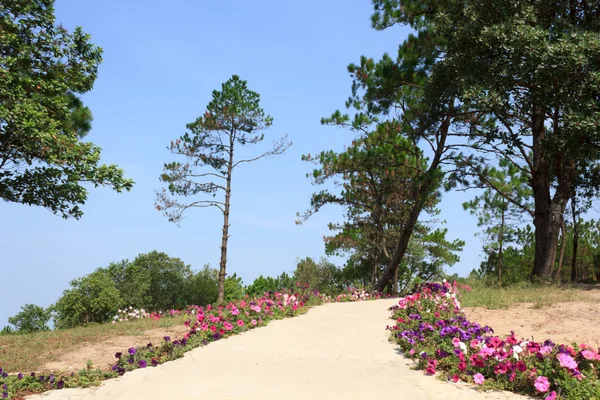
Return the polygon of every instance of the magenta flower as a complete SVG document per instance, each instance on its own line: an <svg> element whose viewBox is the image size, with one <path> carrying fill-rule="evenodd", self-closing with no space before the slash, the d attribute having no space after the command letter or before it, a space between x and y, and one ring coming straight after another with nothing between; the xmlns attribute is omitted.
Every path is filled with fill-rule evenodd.
<svg viewBox="0 0 600 400"><path fill-rule="evenodd" d="M485 382L485 378L484 377L481 373L478 373L474 375L474 382L479 385L483 384Z"/></svg>
<svg viewBox="0 0 600 400"><path fill-rule="evenodd" d="M556 400L557 396L556 392L554 391L553 391L544 399L547 400Z"/></svg>
<svg viewBox="0 0 600 400"><path fill-rule="evenodd" d="M239 320L238 319L237 324L239 327L243 327L244 326L244 322L243 320Z"/></svg>
<svg viewBox="0 0 600 400"><path fill-rule="evenodd" d="M534 382L534 386L538 392L543 393L548 391L550 386L548 379L544 376L538 376Z"/></svg>
<svg viewBox="0 0 600 400"><path fill-rule="evenodd" d="M588 360L593 360L595 359L596 355L593 351L589 350L583 350L581 353L584 358Z"/></svg>
<svg viewBox="0 0 600 400"><path fill-rule="evenodd" d="M561 366L572 370L577 369L578 365L576 361L569 355L563 353L559 353L561 354L558 354L557 358L559 361Z"/></svg>

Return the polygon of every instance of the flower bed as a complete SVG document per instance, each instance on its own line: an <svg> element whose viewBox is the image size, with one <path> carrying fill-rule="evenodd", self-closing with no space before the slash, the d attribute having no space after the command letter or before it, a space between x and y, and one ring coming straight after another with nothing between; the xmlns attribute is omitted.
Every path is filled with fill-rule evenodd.
<svg viewBox="0 0 600 400"><path fill-rule="evenodd" d="M396 325L386 327L391 331L390 340L398 344L406 356L417 360L417 367L432 375L455 382L463 381L473 383L484 389L500 389L542 397L547 400L562 399L600 399L600 357L598 350L584 344L578 346L558 345L549 340L537 342L517 338L514 332L503 338L493 334L493 329L467 320L461 309L459 287L457 283L444 282L440 283L430 282L417 287L414 293L399 300L399 304L390 308Z"/></svg>
<svg viewBox="0 0 600 400"><path fill-rule="evenodd" d="M311 291L307 288L298 286L296 290L267 293L259 298L247 298L232 302L225 306L214 307L210 305L205 307L189 306L183 311L174 310L173 313L188 315L185 323L189 330L183 338L173 340L169 337L164 337L160 344L149 343L145 346L133 347L115 354L115 363L110 370L105 371L89 368L66 376L58 374L38 375L34 373L10 375L0 369L0 399L13 399L23 395L57 389L76 387L87 387L100 384L102 380L117 377L135 369L151 367L182 357L187 351L267 324L273 320L300 315L313 306L325 303L339 301L360 301L382 298L381 294L356 291L353 289L335 298ZM142 312L127 308L120 312L122 319L152 318L152 315L167 316L162 314Z"/></svg>

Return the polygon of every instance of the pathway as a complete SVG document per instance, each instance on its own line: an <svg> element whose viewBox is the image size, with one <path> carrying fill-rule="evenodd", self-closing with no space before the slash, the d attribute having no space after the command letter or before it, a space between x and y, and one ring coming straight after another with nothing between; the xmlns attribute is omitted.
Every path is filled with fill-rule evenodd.
<svg viewBox="0 0 600 400"><path fill-rule="evenodd" d="M110 400L197 399L228 400L355 399L386 398L420 400L429 399L524 399L506 392L480 393L470 385L445 383L410 368L410 362L397 353L395 346L387 341L385 326L392 323L387 310L396 300L380 300L364 302L329 304L311 309L306 315L272 322L267 326L190 351L184 358L153 368L140 369L106 382L97 389L66 389L30 397L30 399L59 400Z"/></svg>

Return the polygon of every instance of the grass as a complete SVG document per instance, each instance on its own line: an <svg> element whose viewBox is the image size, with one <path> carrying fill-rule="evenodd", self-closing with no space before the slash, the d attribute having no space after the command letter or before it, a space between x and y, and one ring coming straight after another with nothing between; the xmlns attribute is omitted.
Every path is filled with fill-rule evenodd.
<svg viewBox="0 0 600 400"><path fill-rule="evenodd" d="M33 371L39 371L47 362L56 361L65 353L87 344L97 343L111 338L127 336L138 336L143 335L145 331L162 328L166 329L176 326L183 326L185 316L179 316L174 318L165 318L158 320L145 319L118 323L99 324L81 327L28 334L4 335L0 337L0 367L5 371L27 373Z"/></svg>
<svg viewBox="0 0 600 400"><path fill-rule="evenodd" d="M488 286L483 282L472 281L467 283L472 287L472 292L462 291L462 299L461 304L466 307L482 307L490 309L504 309L516 304L525 303L533 303L533 308L537 309L547 307L557 303L565 302L584 301L599 301L598 291L595 293L578 286L560 285L527 285L503 287Z"/></svg>

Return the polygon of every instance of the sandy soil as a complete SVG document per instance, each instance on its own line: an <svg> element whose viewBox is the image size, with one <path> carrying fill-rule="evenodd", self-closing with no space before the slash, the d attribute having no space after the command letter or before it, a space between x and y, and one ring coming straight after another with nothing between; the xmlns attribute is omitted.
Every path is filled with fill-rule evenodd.
<svg viewBox="0 0 600 400"><path fill-rule="evenodd" d="M85 368L88 360L92 361L94 367L98 367L102 369L108 369L115 360L114 356L116 352L123 351L129 348L148 344L149 343L158 343L162 340L164 336L170 336L175 339L183 336L189 330L182 324L167 328L160 328L144 331L141 335L129 336L119 336L95 343L85 344L61 355L58 360L46 363L39 371L66 371L70 372Z"/></svg>
<svg viewBox="0 0 600 400"><path fill-rule="evenodd" d="M388 334L384 327L391 323L387 309L397 300L380 300L367 302L330 304L315 308L300 317L271 322L268 327L256 329L188 352L184 358L153 368L140 369L127 374L120 378L107 381L98 388L61 390L30 397L31 399L66 400L207 399L222 400L242 399L246 400L337 399L369 399L377 397L418 400L435 399L522 399L523 397L504 392L481 393L472 386L442 382L410 368L411 363L396 351L396 347L387 340Z"/></svg>
<svg viewBox="0 0 600 400"><path fill-rule="evenodd" d="M526 303L501 310L490 310L482 308L466 308L465 312L469 320L490 326L494 329L496 334L507 335L513 329L518 337L542 341L549 339L557 343L570 344L574 342L587 344L600 347L600 291L592 295L594 301L558 303L546 308L535 309L533 305Z"/></svg>

